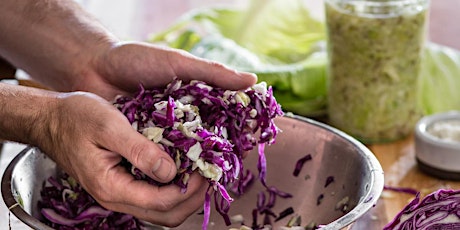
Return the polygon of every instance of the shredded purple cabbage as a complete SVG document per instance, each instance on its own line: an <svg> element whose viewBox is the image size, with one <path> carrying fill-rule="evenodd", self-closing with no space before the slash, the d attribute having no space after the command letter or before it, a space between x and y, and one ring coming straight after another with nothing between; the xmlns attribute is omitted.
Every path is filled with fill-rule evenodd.
<svg viewBox="0 0 460 230"><path fill-rule="evenodd" d="M289 207L279 213L278 217L275 219L275 223L276 222L288 216L289 215L294 214L294 209L291 207Z"/></svg>
<svg viewBox="0 0 460 230"><path fill-rule="evenodd" d="M296 178L300 173L300 172L303 167L303 166L307 161L312 160L312 158L311 154L308 154L298 160L296 163L293 173L293 174Z"/></svg>
<svg viewBox="0 0 460 230"><path fill-rule="evenodd" d="M399 213L395 217L392 221L385 226L383 230L424 230L447 229L459 229L460 215L460 190L448 190L440 189L428 195L420 201L420 193L417 193L416 197Z"/></svg>
<svg viewBox="0 0 460 230"><path fill-rule="evenodd" d="M44 218L44 223L55 229L65 230L88 229L100 229L104 230L113 229L126 229L130 230L139 229L144 229L144 224L133 216L117 212L113 212L106 209L101 206L72 178L65 174L63 174L58 177L52 177L48 178L49 185L45 185L42 189L41 194L41 199L38 203L38 207Z"/></svg>
<svg viewBox="0 0 460 230"><path fill-rule="evenodd" d="M256 230L260 229L264 229L268 225L272 225L272 219L276 221L279 218L284 218L274 213L273 209L276 203L277 197L286 198L291 198L292 196L291 194L278 190L275 186L269 186L271 187L266 187L266 191L259 191L257 198L256 209L254 209L252 214L253 218L252 229ZM257 221L259 215L263 216L263 222L260 226ZM268 193L268 199L266 198ZM286 213L282 215L287 215Z"/></svg>
<svg viewBox="0 0 460 230"><path fill-rule="evenodd" d="M260 83L248 89L241 91L232 91L210 86L203 82L194 80L187 84L176 79L165 88L144 89L141 85L139 92L132 97L117 97L114 104L128 119L134 128L151 140L160 144L164 149L175 161L179 172L172 182L186 191L189 175L195 171L199 172L209 181L209 187L205 199L203 229L206 229L209 221L211 196L213 189L216 209L223 217L227 225L231 225L228 213L233 198L227 193L227 188L237 194L242 194L247 186L252 183L253 175L247 172L245 176L242 160L244 152L251 150L258 144L259 150L259 160L258 165L259 179L266 188L266 165L264 153L265 144L273 144L279 130L272 119L283 114L280 106L276 101L271 87L267 87L265 83ZM162 185L148 177L125 161L125 165L129 167L137 179L145 180L153 184Z"/></svg>
<svg viewBox="0 0 460 230"><path fill-rule="evenodd" d="M246 170L246 174L241 173L240 182L238 183L234 183L230 188L231 192L239 196L245 193L251 186L254 182L255 178L254 174L249 170Z"/></svg>
<svg viewBox="0 0 460 230"><path fill-rule="evenodd" d="M265 144L273 144L279 130L273 121L275 117L284 115L281 108L273 96L272 88L261 83L243 91L231 91L212 87L201 81L191 81L188 85L179 80L175 79L165 88L146 89L141 85L139 91L132 97L116 97L114 104L128 119L134 128L149 139L159 144L176 162L178 173L172 182L180 187L185 193L190 174L197 171L209 181L209 187L205 196L203 229L207 229L210 215L211 198L213 194L216 209L223 217L227 225L231 225L228 213L232 199L226 188L240 196L254 182L254 175L247 169L245 174L242 160L244 152L251 150L258 144L259 150L259 179L270 194L270 200L262 209L269 213L274 204L276 196L287 198L291 195L266 185L266 165L264 153ZM44 187L41 193L42 199L38 204L48 226L60 229L142 229L144 224L132 216L107 210L102 207L69 176L57 179L52 177L48 180L51 186ZM149 178L124 158L122 164L130 170L135 178L159 186L164 185ZM259 132L259 137L254 136Z"/></svg>
<svg viewBox="0 0 460 230"><path fill-rule="evenodd" d="M386 185L384 187L384 190L390 190L392 191L405 193L413 195L416 195L420 192L412 188L399 187L395 187Z"/></svg>
<svg viewBox="0 0 460 230"><path fill-rule="evenodd" d="M328 176L326 179L325 185L324 186L325 188L335 181L335 177L333 176Z"/></svg>
<svg viewBox="0 0 460 230"><path fill-rule="evenodd" d="M319 206L324 198L324 194L321 193L317 198L317 200L316 205Z"/></svg>

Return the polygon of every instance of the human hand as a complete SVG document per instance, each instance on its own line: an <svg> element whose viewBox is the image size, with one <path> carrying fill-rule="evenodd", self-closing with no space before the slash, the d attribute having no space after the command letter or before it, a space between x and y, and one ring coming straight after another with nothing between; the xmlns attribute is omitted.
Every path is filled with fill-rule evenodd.
<svg viewBox="0 0 460 230"><path fill-rule="evenodd" d="M147 139L141 135L136 133L117 110L109 114L93 114L98 110L94 104L90 107L78 104L87 101L83 96L70 94L72 99L64 99L67 110L80 115L71 116L75 119L71 122L62 121L65 125L73 124L72 132L59 143L70 143L74 140L81 142L76 150L64 146L68 144L56 145L51 145L47 148L42 148L46 153L52 155L56 161L66 172L75 177L86 190L103 206L112 210L127 213L156 224L171 226L178 225L196 210L203 205L206 190L208 185L200 175L195 174L189 182L188 192L184 195L179 193L179 187L172 185L159 188L140 181L134 181L133 177L117 166L123 156L135 166L148 175L158 179L151 172L157 162L157 156L166 154L153 143L146 144ZM123 43L115 46L101 45L91 53L92 57L88 58L79 57L80 69L70 69L62 78L72 78L66 88L57 88L63 91L70 91L79 90L96 93L110 102L118 94L130 94L138 89L140 82L147 88L155 86L165 86L175 77L187 81L194 79L205 81L213 85L234 90L247 88L256 82L256 77L248 73L239 73L220 64L197 58L185 52L143 43ZM127 141L120 133L128 129L133 143L144 143L143 147L126 145L122 148L116 145ZM82 137L78 131L85 127L89 127L85 131L86 137ZM112 105L106 101L103 108L113 110ZM118 127L102 131L94 127L100 127L104 130L109 126ZM162 182L169 182L174 177L170 177L166 180L158 180ZM88 115L99 117L89 120ZM132 189L134 183L140 189ZM93 158L93 154L102 158ZM96 161L98 167L92 166ZM149 202L148 198L157 202ZM119 127L122 123L126 128ZM166 159L172 161L168 155ZM170 167L175 167L173 162Z"/></svg>
<svg viewBox="0 0 460 230"><path fill-rule="evenodd" d="M84 77L82 81L78 81L72 88L74 90L81 90L95 93L111 101L117 94L130 94L139 89L139 84L142 83L145 88L164 86L176 77L185 81L189 81L194 79L203 81L215 86L233 90L244 89L255 84L257 79L255 75L250 73L238 72L223 65L212 61L202 59L194 56L184 51L159 46L152 44L136 42L129 43L117 43L117 45L107 46L99 46L99 49L84 70L79 71Z"/></svg>
<svg viewBox="0 0 460 230"><path fill-rule="evenodd" d="M177 225L195 210L203 204L205 190L209 187L200 175L193 175L189 181L187 194L180 194L180 188L174 185L159 188L141 181L134 181L133 177L117 164L123 156L146 174L162 182L170 181L175 173L175 167L170 158L156 145L132 129L125 117L107 102L91 94L67 94L57 100L58 107L49 106L41 100L37 100L38 93L22 101L22 106L16 102L20 99L14 95L0 95L0 105L3 100L15 109L3 111L10 114L11 119L3 119L5 124L0 121L0 131L7 131L7 138L25 143L36 145L56 161L60 167L77 179L88 192L106 208L130 214L154 223L170 226ZM83 91L95 93L110 102L118 94L129 94L135 91L141 82L146 88L156 86L164 86L176 77L186 81L193 79L201 80L213 85L233 90L247 88L256 82L255 75L236 72L219 64L196 58L186 53L145 43L121 43L99 23L86 13L73 1L18 1L10 0L4 2L0 15L7 20L0 20L0 27L5 32L0 34L0 55L19 68L24 70L36 81L50 89L58 91ZM162 162L171 162L170 172L166 177L158 171L151 173L160 156L164 157ZM33 135L26 133L14 133L22 127L40 132ZM25 127L36 119L44 119L40 129L33 126ZM15 121L19 118L30 123L15 122L12 126L11 121ZM41 107L30 102L40 102ZM13 112L25 110L18 115Z"/></svg>
<svg viewBox="0 0 460 230"><path fill-rule="evenodd" d="M45 152L65 171L78 180L81 185L104 207L111 210L127 213L153 223L169 226L175 226L181 223L204 203L204 195L208 186L207 182L198 174L191 175L187 191L184 195L178 186L170 185L159 187L154 186L144 181L135 180L123 166L119 165L122 156L127 159L148 175L160 182L167 182L173 179L176 174L175 164L166 152L161 151L157 145L145 138L133 129L126 118L108 102L93 94L77 92L65 94L57 99L49 109L47 118L41 123L48 128L48 133L33 135L40 139L33 141Z"/></svg>

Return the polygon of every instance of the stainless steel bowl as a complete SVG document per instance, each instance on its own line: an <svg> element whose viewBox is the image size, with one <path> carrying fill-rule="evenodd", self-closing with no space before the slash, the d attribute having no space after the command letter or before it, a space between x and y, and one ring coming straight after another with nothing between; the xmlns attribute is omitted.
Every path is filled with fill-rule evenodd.
<svg viewBox="0 0 460 230"><path fill-rule="evenodd" d="M301 215L302 225L313 223L325 225L322 229L346 229L358 218L370 209L377 201L383 189L384 181L382 168L373 154L362 144L344 133L326 125L309 119L297 116L277 118L276 123L283 131L278 136L275 144L266 148L265 153L267 160L267 183L292 194L294 198L286 199L278 199L274 211L278 213L291 206L297 214ZM26 224L35 229L47 229L40 221L39 211L36 206L42 184L49 176L58 174L58 169L52 160L35 148L28 148L23 151L9 164L2 179L2 194L7 207L12 207L10 211ZM231 204L230 215L241 214L250 226L252 220L251 212L256 206L256 199L258 192L264 190L260 183L256 183L250 190ZM203 215L193 215L176 229L201 229ZM208 229L230 229L224 223L220 215L213 209ZM312 154L312 160L305 163L299 175L294 178L293 173L297 160L308 154ZM256 173L257 157L257 152L253 151L245 160L245 167ZM290 218L287 217L275 223L274 229L284 226ZM325 187L325 184L328 177L333 177L335 181ZM319 205L317 199L323 196ZM347 206L346 211L340 210Z"/></svg>

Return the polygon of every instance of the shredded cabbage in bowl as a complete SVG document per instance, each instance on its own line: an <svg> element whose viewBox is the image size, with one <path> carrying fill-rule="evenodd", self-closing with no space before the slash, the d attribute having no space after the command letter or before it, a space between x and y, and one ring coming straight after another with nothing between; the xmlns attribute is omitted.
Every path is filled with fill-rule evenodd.
<svg viewBox="0 0 460 230"><path fill-rule="evenodd" d="M158 144L175 160L178 174L169 184L177 184L185 193L190 174L197 171L209 181L208 191L205 195L203 229L207 229L211 210L211 195L214 194L215 207L224 219L227 225L231 225L228 213L232 199L227 189L238 195L243 194L246 187L252 183L253 176L247 169L245 172L242 161L244 153L258 146L259 150L258 167L260 181L273 196L290 197L290 195L266 184L266 165L264 153L264 144L273 144L279 129L274 122L275 117L284 115L281 108L274 97L272 89L263 82L245 90L237 91L232 91L210 86L204 82L195 80L184 84L181 80L175 79L165 88L157 88L145 89L141 84L139 91L132 96L118 96L113 103L127 118L134 128L150 140ZM76 199L64 199L60 201L61 206L52 204L43 206L41 210L49 225L66 229L81 229L81 222L87 222L114 221L121 218L109 218L113 213L92 202L83 208L75 215L67 215L66 210L59 207L75 205L69 202L80 199L93 200L91 196L78 186L71 186L66 189L62 189L62 183L69 184L69 178L50 178L51 187L45 187L42 193L42 200L54 200L58 197L66 197L70 191ZM164 185L148 177L124 158L121 163L132 173L135 178L159 186ZM133 228L142 227L141 222L128 215L120 219L127 219ZM78 221L82 212L86 216L84 221ZM110 228L114 223L99 226ZM90 214L96 210L98 215Z"/></svg>
<svg viewBox="0 0 460 230"><path fill-rule="evenodd" d="M236 186L239 193L243 193L243 153L252 149L259 143L259 171L259 176L264 186L266 172L263 145L274 143L276 135L279 130L272 120L277 116L283 115L281 108L273 96L272 88L263 83L256 84L252 88L242 91L232 91L213 87L201 81L194 80L187 84L183 84L181 80L176 79L165 88L159 88L147 90L142 87L133 97L118 97L114 104L128 119L135 129L142 133L149 139L160 144L171 157L176 160L176 164L179 173L172 182L181 187L185 193L190 174L197 171L209 181L209 187L205 199L203 229L206 229L209 221L211 196L213 190L217 191L214 195L217 210L223 217L228 225L231 223L227 213L233 199L228 193L226 187L230 185ZM142 179L158 185L158 183L147 177L139 169L131 168L137 179ZM260 132L259 137L255 137L256 132Z"/></svg>

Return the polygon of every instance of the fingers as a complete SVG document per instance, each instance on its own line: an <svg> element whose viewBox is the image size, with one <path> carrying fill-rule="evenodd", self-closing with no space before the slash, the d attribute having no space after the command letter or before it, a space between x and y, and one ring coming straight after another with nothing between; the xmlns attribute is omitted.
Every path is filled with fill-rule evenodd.
<svg viewBox="0 0 460 230"><path fill-rule="evenodd" d="M191 175L188 188L186 193L182 193L177 185L171 185L159 187L154 186L142 181L132 181L128 183L123 183L124 179L120 180L120 177L128 176L130 175L122 175L117 172L114 175L117 179L111 183L111 193L110 202L100 201L101 205L111 210L127 213L147 221L158 224L172 227L180 224L189 216L203 206L205 194L208 187L207 182L197 173ZM112 202L116 200L120 202Z"/></svg>
<svg viewBox="0 0 460 230"><path fill-rule="evenodd" d="M121 43L110 50L99 63L99 72L102 76L106 76L106 81L122 89L129 91L137 89L140 82L147 88L152 87L164 86L170 82L176 77L185 81L196 80L204 81L212 85L227 89L236 90L248 88L257 82L257 78L255 74L236 71L216 62L211 61L196 57L187 52L181 50L168 48L146 43Z"/></svg>
<svg viewBox="0 0 460 230"><path fill-rule="evenodd" d="M85 121L81 120L81 123L89 126L85 129L93 131L87 135L92 135L91 140L95 142L101 147L121 155L147 175L152 178L160 182L169 182L176 176L176 167L174 162L168 154L160 149L159 146L149 140L132 128L125 116L109 103L101 98L93 94L83 93L73 93L68 95L67 106L74 110L74 106L85 106L84 108L90 112L91 116L87 114L87 118Z"/></svg>
<svg viewBox="0 0 460 230"><path fill-rule="evenodd" d="M59 138L64 143L72 143L71 147L60 145L52 146L46 149L49 152L55 152L56 160L62 168L69 170L86 190L102 205L108 209L121 212L128 213L151 222L169 225L177 225L203 205L205 193L208 186L205 179L197 173L193 174L190 178L187 193L182 193L180 188L175 185L157 187L144 181L135 180L128 170L119 164L122 155L149 176L160 182L167 182L173 179L176 174L176 167L172 159L154 143L150 141L131 127L126 117L110 104L98 97L85 93L73 93L61 98L59 109L64 115L60 123L69 125L57 130L66 130Z"/></svg>
<svg viewBox="0 0 460 230"><path fill-rule="evenodd" d="M165 183L171 181L176 175L177 171L175 163L171 157L156 144L146 138L131 127L126 119L121 123L115 124L109 129L110 139L103 138L103 144L106 148L119 154L126 158L131 163L147 175L157 181Z"/></svg>
<svg viewBox="0 0 460 230"><path fill-rule="evenodd" d="M245 89L251 86L257 82L257 77L255 74L246 72L239 72L229 68L222 64L196 57L188 53L171 50L169 61L176 74L180 79L189 80L201 80L216 86L233 90Z"/></svg>

